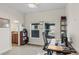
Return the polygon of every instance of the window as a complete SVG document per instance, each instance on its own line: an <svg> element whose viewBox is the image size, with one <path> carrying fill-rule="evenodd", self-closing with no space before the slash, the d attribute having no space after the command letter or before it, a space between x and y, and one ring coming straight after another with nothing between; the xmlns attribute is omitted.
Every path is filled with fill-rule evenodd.
<svg viewBox="0 0 79 59"><path fill-rule="evenodd" d="M55 28L55 24L45 23L45 31L47 35L46 34L47 38L54 38L55 37L54 32Z"/></svg>
<svg viewBox="0 0 79 59"><path fill-rule="evenodd" d="M39 31L38 26L39 28L39 23L32 23L31 28L32 26L31 32L31 36L37 38L39 38Z"/></svg>

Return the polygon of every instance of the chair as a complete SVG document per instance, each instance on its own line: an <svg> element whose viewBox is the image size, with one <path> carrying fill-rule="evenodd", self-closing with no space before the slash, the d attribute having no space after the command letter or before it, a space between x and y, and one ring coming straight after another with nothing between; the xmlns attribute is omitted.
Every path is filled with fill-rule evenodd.
<svg viewBox="0 0 79 59"><path fill-rule="evenodd" d="M46 34L47 33L43 32L43 36L44 44L43 50L48 52L44 54L47 55L45 54L50 55L53 53L51 51L47 49L47 48L49 44L49 43L47 39Z"/></svg>

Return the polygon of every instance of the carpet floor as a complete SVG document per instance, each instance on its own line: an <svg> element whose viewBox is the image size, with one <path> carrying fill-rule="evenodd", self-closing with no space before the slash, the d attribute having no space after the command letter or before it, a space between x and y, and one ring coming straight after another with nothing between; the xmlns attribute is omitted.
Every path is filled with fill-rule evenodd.
<svg viewBox="0 0 79 59"><path fill-rule="evenodd" d="M43 47L39 46L26 45L22 45L24 46L13 46L13 48L5 53L2 54L5 55L44 55L44 53L46 53L43 49Z"/></svg>

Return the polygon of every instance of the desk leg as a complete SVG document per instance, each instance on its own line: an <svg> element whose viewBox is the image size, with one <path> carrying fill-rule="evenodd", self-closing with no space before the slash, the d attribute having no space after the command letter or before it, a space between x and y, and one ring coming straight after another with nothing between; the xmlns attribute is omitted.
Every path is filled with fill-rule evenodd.
<svg viewBox="0 0 79 59"><path fill-rule="evenodd" d="M47 52L48 55L52 55L53 51L49 50Z"/></svg>

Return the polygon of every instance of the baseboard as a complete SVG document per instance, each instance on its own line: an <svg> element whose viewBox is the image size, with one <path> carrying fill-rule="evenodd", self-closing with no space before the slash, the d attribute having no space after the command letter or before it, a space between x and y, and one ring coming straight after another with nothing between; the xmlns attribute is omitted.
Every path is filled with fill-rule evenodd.
<svg viewBox="0 0 79 59"><path fill-rule="evenodd" d="M43 45L34 44L30 43L27 44L30 45L35 46L39 46L43 47Z"/></svg>
<svg viewBox="0 0 79 59"><path fill-rule="evenodd" d="M8 51L12 49L13 48L9 48L7 49L6 49L2 51L0 51L0 55L2 55Z"/></svg>

